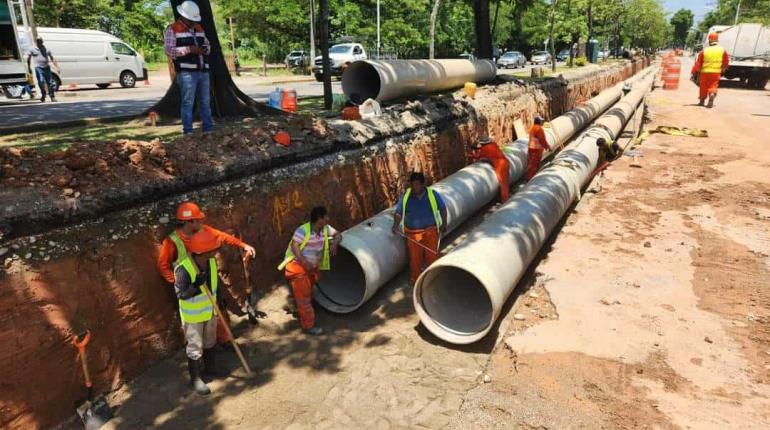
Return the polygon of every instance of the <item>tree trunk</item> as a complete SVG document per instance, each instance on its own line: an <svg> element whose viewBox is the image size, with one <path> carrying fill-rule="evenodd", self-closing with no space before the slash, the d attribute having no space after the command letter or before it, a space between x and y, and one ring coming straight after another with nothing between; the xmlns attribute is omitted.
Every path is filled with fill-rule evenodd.
<svg viewBox="0 0 770 430"><path fill-rule="evenodd" d="M490 31L489 0L473 0L476 36L476 42L477 58L486 59L492 59L492 43Z"/></svg>
<svg viewBox="0 0 770 430"><path fill-rule="evenodd" d="M238 89L231 77L225 61L215 26L213 14L209 0L197 0L202 19L201 24L211 45L211 54L209 55L212 114L217 117L250 116L260 114L272 114L277 112L273 109L268 108L265 104L257 102ZM154 111L163 117L180 117L180 111L181 93L177 84L172 82L164 97L148 111ZM184 0L170 0L175 19L180 18L175 8Z"/></svg>
<svg viewBox="0 0 770 430"><path fill-rule="evenodd" d="M556 64L555 51L554 36L555 16L556 8L558 4L558 0L551 0L551 12L550 16L549 37L551 58L552 68L552 72L556 72Z"/></svg>
<svg viewBox="0 0 770 430"><path fill-rule="evenodd" d="M323 78L324 96L324 105L326 110L332 109L333 100L331 80L331 63L329 55L329 7L328 0L320 0L320 24L319 28L320 34L320 47L322 55Z"/></svg>
<svg viewBox="0 0 770 430"><path fill-rule="evenodd" d="M434 4L431 12L430 19L430 32L429 59L434 59L435 47L435 34L436 22L438 14L441 4L442 0L434 0Z"/></svg>
<svg viewBox="0 0 770 430"><path fill-rule="evenodd" d="M491 34L493 42L494 42L494 40L498 18L499 9L501 0L497 0L496 2L496 6L491 30ZM494 53L494 43L493 45L493 55Z"/></svg>

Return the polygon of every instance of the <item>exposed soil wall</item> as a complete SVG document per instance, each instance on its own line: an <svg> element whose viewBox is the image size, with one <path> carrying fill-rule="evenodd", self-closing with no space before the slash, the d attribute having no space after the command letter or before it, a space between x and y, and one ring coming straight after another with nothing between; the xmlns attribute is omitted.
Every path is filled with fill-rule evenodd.
<svg viewBox="0 0 770 430"><path fill-rule="evenodd" d="M220 182L206 187L121 210L108 210L110 202L80 223L56 228L39 227L35 236L20 236L0 244L0 258L5 259L0 274L0 355L0 427L14 429L47 428L72 415L76 402L85 396L75 350L69 343L72 335L87 328L93 333L88 355L96 392L114 389L162 357L174 352L182 343L173 293L156 272L155 265L159 243L172 227L168 222L178 202L188 199L200 202L207 214L207 223L240 235L259 250L257 258L250 266L251 279L258 288L266 290L282 279L276 268L293 228L305 220L310 207L323 204L329 208L333 225L342 230L390 206L396 199L410 170L423 170L431 180L441 179L466 165L466 150L479 134L488 133L504 141L514 137L513 122L520 117L527 125L538 111L548 117L556 116L643 68L646 62L638 62L576 75L568 81L553 79L534 86L513 82L479 88L475 101L466 99L460 93L429 98L389 108L377 121L349 123L329 122L337 142L358 142L309 161L255 173L239 172L239 180L222 173ZM236 296L242 298L244 281L237 251L225 248L221 254L224 281Z"/></svg>

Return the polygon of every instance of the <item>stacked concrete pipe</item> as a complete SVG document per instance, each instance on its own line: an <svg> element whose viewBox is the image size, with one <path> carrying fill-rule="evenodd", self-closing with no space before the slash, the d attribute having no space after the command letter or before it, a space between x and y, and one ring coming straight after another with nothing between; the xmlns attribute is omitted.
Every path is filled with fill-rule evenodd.
<svg viewBox="0 0 770 430"><path fill-rule="evenodd" d="M414 305L423 325L437 337L454 344L467 344L480 340L489 332L499 315L504 304L551 232L586 184L597 164L598 154L596 140L601 137L610 142L617 138L650 89L654 76L649 67L630 92L617 103L577 140L562 151L551 164L540 172L505 204L469 234L467 238L454 249L428 268L417 281L413 293Z"/></svg>
<svg viewBox="0 0 770 430"><path fill-rule="evenodd" d="M342 78L342 88L344 93L353 103L360 104L369 98L381 101L385 101L420 94L427 94L461 87L467 82L482 84L495 79L497 67L491 60L472 61L460 59L440 59L438 60L384 60L380 61L368 60L355 62L348 66Z"/></svg>
<svg viewBox="0 0 770 430"><path fill-rule="evenodd" d="M314 299L324 308L337 313L348 313L357 309L373 296L376 291L405 268L407 261L405 240L391 232L394 208L389 208L344 232L338 255L332 258L330 271L324 272L318 287L314 291ZM445 178L432 186L444 197L448 210L448 233L499 195L498 182L493 168L488 163L474 163ZM617 101L621 95L622 83L603 92L583 105L551 121L551 127L545 130L550 147L555 148L564 143ZM527 139L520 139L506 146L505 152L510 162L510 182L515 182L524 174L527 162Z"/></svg>

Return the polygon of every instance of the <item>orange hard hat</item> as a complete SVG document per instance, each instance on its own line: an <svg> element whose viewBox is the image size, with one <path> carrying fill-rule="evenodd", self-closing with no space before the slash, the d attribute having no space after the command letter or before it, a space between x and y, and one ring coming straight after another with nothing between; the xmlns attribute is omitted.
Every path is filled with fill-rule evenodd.
<svg viewBox="0 0 770 430"><path fill-rule="evenodd" d="M218 249L220 247L220 243L219 239L207 230L200 230L191 237L188 247L189 251L195 254L201 254Z"/></svg>
<svg viewBox="0 0 770 430"><path fill-rule="evenodd" d="M710 33L708 36L708 41L718 41L718 34L716 33Z"/></svg>
<svg viewBox="0 0 770 430"><path fill-rule="evenodd" d="M198 205L192 202L182 202L178 207L176 212L176 216L177 220L181 221L198 220L206 218L204 214L201 210Z"/></svg>
<svg viewBox="0 0 770 430"><path fill-rule="evenodd" d="M275 134L274 139L275 142L283 146L287 147L289 146L291 142L291 138L289 134L289 133L282 131Z"/></svg>

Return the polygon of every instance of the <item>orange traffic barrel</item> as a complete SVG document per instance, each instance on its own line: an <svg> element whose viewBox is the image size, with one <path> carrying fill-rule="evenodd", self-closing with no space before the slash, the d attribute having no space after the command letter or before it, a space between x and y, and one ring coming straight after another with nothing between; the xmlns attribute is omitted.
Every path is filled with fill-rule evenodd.
<svg viewBox="0 0 770 430"><path fill-rule="evenodd" d="M297 112L297 95L296 90L292 89L284 89L281 94L281 109L290 112Z"/></svg>

